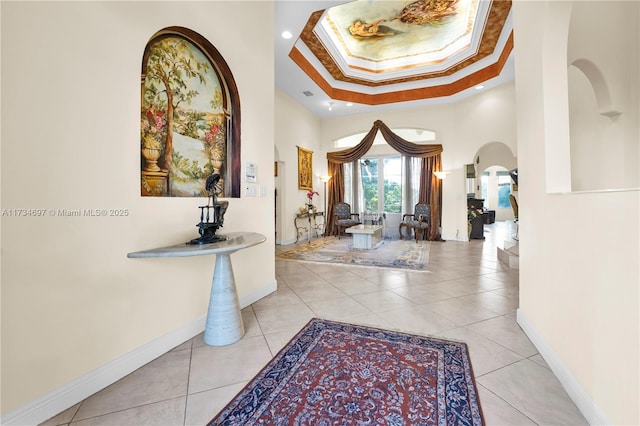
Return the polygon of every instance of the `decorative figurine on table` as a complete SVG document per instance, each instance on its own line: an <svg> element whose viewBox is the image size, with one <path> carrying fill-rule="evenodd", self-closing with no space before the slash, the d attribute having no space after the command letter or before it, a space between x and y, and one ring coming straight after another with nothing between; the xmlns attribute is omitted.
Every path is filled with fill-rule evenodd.
<svg viewBox="0 0 640 426"><path fill-rule="evenodd" d="M224 215L228 207L229 201L217 201L217 184L221 177L219 173L214 173L207 178L205 187L209 194L208 201L206 206L199 206L201 211L200 218L200 222L196 225L199 230L200 237L196 239L191 240L189 244L208 244L223 241L228 237L221 235L216 235L216 231L223 226L224 219Z"/></svg>

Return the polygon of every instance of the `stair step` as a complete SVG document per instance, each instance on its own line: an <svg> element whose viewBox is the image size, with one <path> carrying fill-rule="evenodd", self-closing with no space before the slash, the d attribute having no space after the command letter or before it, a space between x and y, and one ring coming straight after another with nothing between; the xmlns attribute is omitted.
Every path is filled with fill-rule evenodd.
<svg viewBox="0 0 640 426"><path fill-rule="evenodd" d="M504 248L497 247L497 254L498 260L512 269L519 269L519 246L517 241L504 241Z"/></svg>

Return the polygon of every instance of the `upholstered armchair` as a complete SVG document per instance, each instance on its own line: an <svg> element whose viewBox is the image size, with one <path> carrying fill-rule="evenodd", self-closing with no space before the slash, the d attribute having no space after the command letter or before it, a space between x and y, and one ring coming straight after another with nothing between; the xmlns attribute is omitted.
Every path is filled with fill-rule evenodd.
<svg viewBox="0 0 640 426"><path fill-rule="evenodd" d="M334 205L334 230L337 234L339 239L345 228L360 224L359 214L355 213L351 213L351 206L347 203L338 203Z"/></svg>
<svg viewBox="0 0 640 426"><path fill-rule="evenodd" d="M429 205L422 203L417 203L414 208L414 213L410 214L404 214L399 227L399 231L400 239L402 239L402 228L412 229L415 235L416 242L418 239L419 234L421 234L423 239L428 239L430 224L431 213Z"/></svg>

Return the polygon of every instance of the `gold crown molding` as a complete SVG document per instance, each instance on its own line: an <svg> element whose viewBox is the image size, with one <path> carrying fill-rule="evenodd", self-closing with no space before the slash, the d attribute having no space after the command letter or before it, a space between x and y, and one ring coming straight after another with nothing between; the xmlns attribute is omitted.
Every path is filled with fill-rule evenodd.
<svg viewBox="0 0 640 426"><path fill-rule="evenodd" d="M507 40L498 61L452 83L429 87L376 94L367 94L349 90L335 88L330 85L297 48L293 48L289 55L300 67L331 99L370 105L379 105L449 96L470 88L490 79L498 76L501 72L514 47L513 30Z"/></svg>

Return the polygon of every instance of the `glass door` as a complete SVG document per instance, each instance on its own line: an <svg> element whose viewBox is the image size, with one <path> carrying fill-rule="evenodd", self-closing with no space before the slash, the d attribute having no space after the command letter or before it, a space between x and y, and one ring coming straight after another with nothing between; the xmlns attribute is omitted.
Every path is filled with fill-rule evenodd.
<svg viewBox="0 0 640 426"><path fill-rule="evenodd" d="M378 219L378 223L389 229L397 229L402 212L402 164L400 155L392 157L368 157L360 160L360 171L361 189L360 193L361 219L365 224L372 220ZM389 235L386 229L384 234Z"/></svg>

